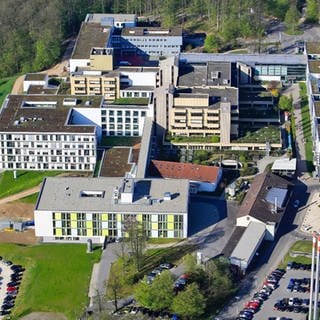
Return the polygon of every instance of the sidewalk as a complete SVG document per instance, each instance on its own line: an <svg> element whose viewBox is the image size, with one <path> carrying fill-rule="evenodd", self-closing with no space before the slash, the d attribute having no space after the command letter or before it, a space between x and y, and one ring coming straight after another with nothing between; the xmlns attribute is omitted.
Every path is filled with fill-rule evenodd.
<svg viewBox="0 0 320 320"><path fill-rule="evenodd" d="M314 193L312 198L310 202L307 206L308 208L302 224L300 228L302 232L306 233L311 234L315 231L320 233L320 214L319 216L320 208L320 192L315 192L317 193Z"/></svg>

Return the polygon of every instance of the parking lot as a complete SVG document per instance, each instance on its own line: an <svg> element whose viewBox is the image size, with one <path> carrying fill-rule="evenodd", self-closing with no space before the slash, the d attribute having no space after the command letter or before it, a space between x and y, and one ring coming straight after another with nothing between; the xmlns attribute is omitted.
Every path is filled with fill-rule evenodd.
<svg viewBox="0 0 320 320"><path fill-rule="evenodd" d="M262 305L260 310L254 315L254 319L262 320L266 320L270 317L285 317L294 320L304 320L307 318L307 314L303 313L299 313L284 311L279 311L274 309L275 303L285 298L289 298L294 297L302 299L309 299L309 292L289 292L287 288L291 278L297 279L310 278L310 271L304 270L288 270L283 277L279 280L279 285L272 293L266 301Z"/></svg>
<svg viewBox="0 0 320 320"><path fill-rule="evenodd" d="M11 313L11 311L15 304L15 299L18 293L19 287L22 277L23 272L25 269L19 265L15 265L10 261L3 260L0 256L0 303L1 307L0 314L0 319L2 319Z"/></svg>

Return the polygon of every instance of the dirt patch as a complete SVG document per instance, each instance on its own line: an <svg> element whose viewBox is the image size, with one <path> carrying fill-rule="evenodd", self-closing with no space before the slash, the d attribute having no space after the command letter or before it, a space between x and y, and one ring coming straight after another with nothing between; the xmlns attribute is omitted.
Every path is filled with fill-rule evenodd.
<svg viewBox="0 0 320 320"><path fill-rule="evenodd" d="M20 319L23 320L67 320L67 318L64 314L60 313L40 312L34 312Z"/></svg>
<svg viewBox="0 0 320 320"><path fill-rule="evenodd" d="M0 231L0 242L3 243L10 243L19 244L30 245L38 243L36 238L35 236L34 229L28 229L22 232L12 231Z"/></svg>
<svg viewBox="0 0 320 320"><path fill-rule="evenodd" d="M10 203L0 204L0 220L6 220L17 221L21 220L25 221L34 219L34 204L28 204L17 202L12 202ZM5 243L28 244L34 244L38 242L35 236L34 229L29 229L22 232L11 231L13 230L8 231L0 230L0 242Z"/></svg>
<svg viewBox="0 0 320 320"><path fill-rule="evenodd" d="M18 202L12 202L8 203L5 203L0 205L0 218L1 220L5 220L12 219L13 221L24 220L33 220L34 218L34 204L29 204Z"/></svg>

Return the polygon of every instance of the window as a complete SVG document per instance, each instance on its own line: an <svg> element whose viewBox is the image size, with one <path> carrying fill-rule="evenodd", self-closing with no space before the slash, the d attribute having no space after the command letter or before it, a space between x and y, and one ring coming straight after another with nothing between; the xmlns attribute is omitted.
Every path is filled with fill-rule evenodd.
<svg viewBox="0 0 320 320"><path fill-rule="evenodd" d="M133 111L133 116L136 117L138 116L138 111Z"/></svg>
<svg viewBox="0 0 320 320"><path fill-rule="evenodd" d="M122 116L122 111L120 110L117 111L117 116Z"/></svg>
<svg viewBox="0 0 320 320"><path fill-rule="evenodd" d="M141 117L145 117L146 116L146 112L145 111L141 111Z"/></svg>

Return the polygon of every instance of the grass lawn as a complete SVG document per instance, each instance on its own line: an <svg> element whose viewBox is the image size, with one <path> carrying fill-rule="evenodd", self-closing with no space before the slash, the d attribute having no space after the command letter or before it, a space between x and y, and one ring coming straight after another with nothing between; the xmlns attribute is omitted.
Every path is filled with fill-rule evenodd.
<svg viewBox="0 0 320 320"><path fill-rule="evenodd" d="M0 79L0 108L5 98L11 91L15 81L18 76L13 76L11 77Z"/></svg>
<svg viewBox="0 0 320 320"><path fill-rule="evenodd" d="M104 146L133 146L141 142L141 137L136 137L118 136L106 136L108 137L103 137L101 144Z"/></svg>
<svg viewBox="0 0 320 320"><path fill-rule="evenodd" d="M15 202L20 202L28 204L35 204L37 200L38 196L39 193L37 192L35 193L30 195L26 197L20 199Z"/></svg>
<svg viewBox="0 0 320 320"><path fill-rule="evenodd" d="M306 87L305 83L300 82L302 83L299 83L300 88L301 104L302 124L303 128L303 133L305 141L305 151L307 164L307 168L310 173L314 171L313 160L313 146L311 130L311 125L308 101Z"/></svg>
<svg viewBox="0 0 320 320"><path fill-rule="evenodd" d="M17 171L17 177L16 181L13 177L13 171L6 171L0 174L0 199L17 193L34 187L41 183L44 177L51 176L55 176L62 173L59 171Z"/></svg>
<svg viewBox="0 0 320 320"><path fill-rule="evenodd" d="M279 268L286 269L288 262L293 261L300 263L306 264L310 264L312 259L304 256L291 257L289 254L290 251L298 251L302 252L311 253L312 243L311 241L304 241L300 240L302 241L297 241L290 249L289 251L284 257L282 261L279 266Z"/></svg>
<svg viewBox="0 0 320 320"><path fill-rule="evenodd" d="M91 254L86 254L86 245L68 244L44 244L32 246L27 246L8 244L0 244L0 248L1 256L16 263L25 266L26 269L13 313L13 318L16 319L35 311L62 312L70 319L77 319L88 302L88 288L93 264L99 260L101 250L96 250Z"/></svg>

